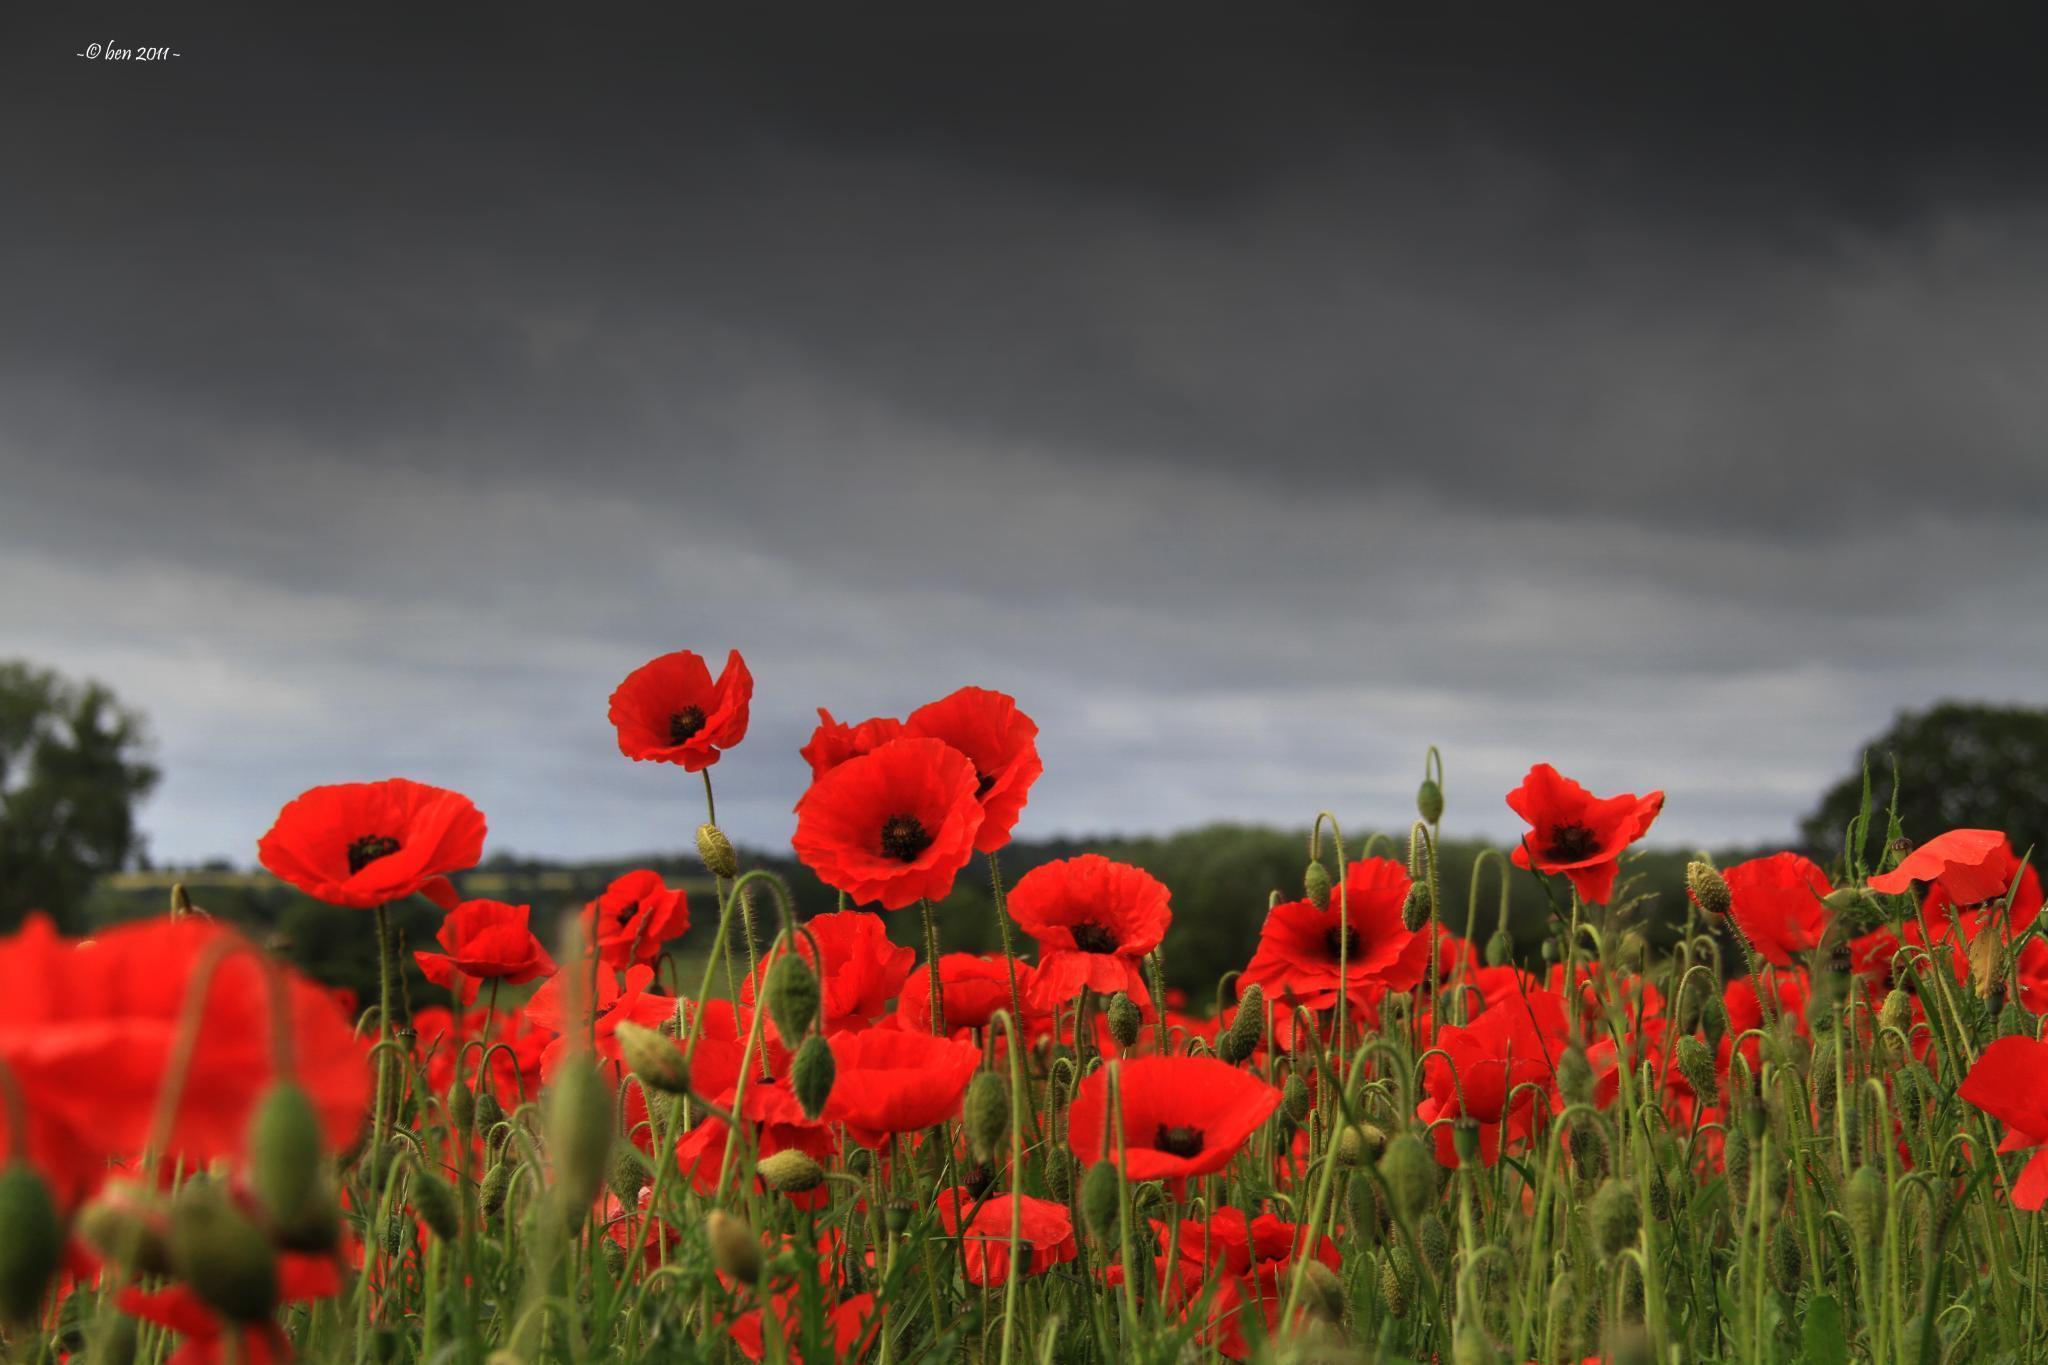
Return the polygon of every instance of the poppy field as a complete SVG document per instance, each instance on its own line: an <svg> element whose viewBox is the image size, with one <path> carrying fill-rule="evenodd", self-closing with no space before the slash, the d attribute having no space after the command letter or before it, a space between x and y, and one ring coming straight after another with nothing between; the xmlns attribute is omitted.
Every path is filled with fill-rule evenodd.
<svg viewBox="0 0 2048 1365"><path fill-rule="evenodd" d="M0 1325L9 1362L472 1364L550 1361L1423 1362L2018 1362L2047 1360L2048 972L2040 877L2000 830L1906 830L1868 798L1833 850L1691 864L1687 904L1655 906L1630 877L1630 849L1654 830L1664 792L1597 796L1542 761L1504 799L1525 830L1453 886L1437 867L1445 771L1430 750L1409 829L1362 838L1306 811L1300 882L1276 889L1240 969L1215 982L1174 984L1172 894L1142 868L1085 853L1006 879L1001 858L1042 771L1035 724L1009 695L970 686L896 717L841 723L821 708L795 810L794 854L840 898L837 910L800 919L780 877L746 865L716 821L718 765L744 762L753 682L743 661L671 652L630 673L609 701L622 759L669 765L715 898L630 872L581 909L466 898L462 879L484 859L486 817L462 794L403 779L315 786L284 805L255 848L270 874L359 918L383 965L373 1000L326 988L176 895L167 915L71 940L36 915L0 944ZM962 878L991 887L1001 951L948 952L946 897ZM1540 883L1550 912L1538 954L1509 936L1508 886ZM444 914L433 944L400 944L390 910L420 896ZM433 986L430 999L402 987L401 950Z"/></svg>

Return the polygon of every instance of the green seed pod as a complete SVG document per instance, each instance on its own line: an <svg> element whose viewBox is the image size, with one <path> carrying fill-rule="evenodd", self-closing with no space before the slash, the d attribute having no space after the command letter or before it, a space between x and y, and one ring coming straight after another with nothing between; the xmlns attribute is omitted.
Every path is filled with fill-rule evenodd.
<svg viewBox="0 0 2048 1365"><path fill-rule="evenodd" d="M53 1197L41 1175L23 1160L14 1160L0 1177L0 1318L13 1325L26 1326L34 1321L43 1296L61 1258L65 1238Z"/></svg>
<svg viewBox="0 0 2048 1365"><path fill-rule="evenodd" d="M1686 1034L1679 1037L1675 1045L1675 1058L1680 1074L1701 1102L1710 1102L1719 1092L1713 1055L1704 1042L1694 1034Z"/></svg>
<svg viewBox="0 0 2048 1365"><path fill-rule="evenodd" d="M1301 1262L1302 1288L1302 1304L1311 1315L1333 1323L1341 1320L1344 1308L1344 1296L1342 1286L1335 1273L1321 1261L1311 1257Z"/></svg>
<svg viewBox="0 0 2048 1365"><path fill-rule="evenodd" d="M480 1186L479 1197L479 1206L482 1212L489 1216L496 1216L504 1207L509 1191L512 1171L508 1162L501 1160L487 1170Z"/></svg>
<svg viewBox="0 0 2048 1365"><path fill-rule="evenodd" d="M1611 1178L1603 1183L1593 1200L1591 1212L1595 1243L1603 1260L1612 1260L1621 1250L1635 1242L1641 1227L1641 1207L1635 1189L1619 1180Z"/></svg>
<svg viewBox="0 0 2048 1365"><path fill-rule="evenodd" d="M1084 1222L1089 1231L1106 1246L1117 1246L1120 1235L1120 1204L1118 1176L1114 1167L1108 1162L1100 1162L1089 1167L1082 1180L1080 1202Z"/></svg>
<svg viewBox="0 0 2048 1365"><path fill-rule="evenodd" d="M785 1045L794 1046L804 1037L817 1015L821 999L821 989L816 975L807 961L795 952L785 951L778 955L767 975L764 993L771 1020Z"/></svg>
<svg viewBox="0 0 2048 1365"><path fill-rule="evenodd" d="M1887 1191L1884 1179L1874 1167L1864 1166L1858 1168L1848 1181L1843 1193L1843 1211L1857 1246L1874 1251L1881 1245L1885 1222Z"/></svg>
<svg viewBox="0 0 2048 1365"><path fill-rule="evenodd" d="M1419 1219L1435 1202L1437 1195L1437 1164L1421 1140L1413 1132L1403 1132L1388 1144L1379 1161L1379 1171L1397 1213L1408 1221Z"/></svg>
<svg viewBox="0 0 2048 1365"><path fill-rule="evenodd" d="M1514 958L1514 942L1511 936L1502 930L1496 930L1488 939L1484 949L1487 965L1496 967L1508 965Z"/></svg>
<svg viewBox="0 0 2048 1365"><path fill-rule="evenodd" d="M1111 1037L1120 1048L1131 1048L1137 1043L1143 1023L1141 1010L1128 994L1120 991L1112 996L1105 1010L1105 1017Z"/></svg>
<svg viewBox="0 0 2048 1365"><path fill-rule="evenodd" d="M715 878L730 879L737 875L738 865L734 849L729 839L716 824L705 823L699 826L696 833L696 845L703 865Z"/></svg>
<svg viewBox="0 0 2048 1365"><path fill-rule="evenodd" d="M721 1272L745 1284L754 1284L758 1279L762 1266L762 1248L757 1234L745 1220L720 1209L714 1209L705 1217L705 1233L713 1264Z"/></svg>
<svg viewBox="0 0 2048 1365"><path fill-rule="evenodd" d="M1306 1084L1299 1074L1288 1074L1283 1089L1283 1107L1287 1116L1298 1124L1305 1121L1312 1107L1313 1101Z"/></svg>
<svg viewBox="0 0 2048 1365"><path fill-rule="evenodd" d="M1789 1296L1797 1293L1802 1277L1803 1257L1798 1238L1789 1224L1781 1222L1774 1231L1769 1247L1771 1271L1773 1279L1780 1291Z"/></svg>
<svg viewBox="0 0 2048 1365"><path fill-rule="evenodd" d="M1405 1318L1411 1304L1413 1279L1412 1260L1404 1248L1396 1245L1379 1262L1379 1287L1382 1300L1390 1316L1397 1319Z"/></svg>
<svg viewBox="0 0 2048 1365"><path fill-rule="evenodd" d="M1555 1070L1560 1093L1569 1104L1590 1104L1593 1100L1595 1077L1589 1061L1584 1050L1575 1044L1566 1049L1560 1057Z"/></svg>
<svg viewBox="0 0 2048 1365"><path fill-rule="evenodd" d="M793 1148L787 1148L760 1159L756 1164L756 1172L768 1190L778 1193L797 1194L814 1190L825 1181L825 1171L816 1160L803 1151Z"/></svg>
<svg viewBox="0 0 2048 1365"><path fill-rule="evenodd" d="M173 1268L201 1300L223 1316L243 1324L266 1320L276 1306L278 1295L277 1261L272 1245L260 1228L231 1203L224 1190L212 1181L197 1181L185 1187L172 1206L169 1243Z"/></svg>
<svg viewBox="0 0 2048 1365"><path fill-rule="evenodd" d="M607 1174L607 1188L625 1205L634 1205L649 1179L649 1172L646 1160L635 1148L627 1144L617 1144Z"/></svg>
<svg viewBox="0 0 2048 1365"><path fill-rule="evenodd" d="M680 1046L672 1039L658 1031L630 1021L621 1021L614 1032L625 1064L642 1085L651 1091L673 1096L687 1095L690 1087L690 1070Z"/></svg>
<svg viewBox="0 0 2048 1365"><path fill-rule="evenodd" d="M1426 779L1420 784L1417 795L1417 811L1424 823L1435 827L1440 823L1444 808L1444 800L1440 784L1433 779Z"/></svg>
<svg viewBox="0 0 2048 1365"><path fill-rule="evenodd" d="M560 1067L548 1095L549 1136L554 1178L568 1212L580 1212L594 1200L604 1180L610 1161L614 1125L613 1104L609 1086L589 1056L577 1053Z"/></svg>
<svg viewBox="0 0 2048 1365"><path fill-rule="evenodd" d="M1712 864L1704 861L1692 861L1687 866L1686 873L1687 885L1693 899L1708 916L1724 916L1729 913L1732 902L1731 892L1724 878Z"/></svg>
<svg viewBox="0 0 2048 1365"><path fill-rule="evenodd" d="M791 1065L791 1089L808 1118L815 1120L823 1113L836 1081L836 1060L829 1046L821 1036L813 1034L805 1038Z"/></svg>
<svg viewBox="0 0 2048 1365"><path fill-rule="evenodd" d="M1420 932L1430 921L1430 903L1427 884L1417 880L1411 886L1404 901L1403 916L1404 926L1411 932Z"/></svg>
<svg viewBox="0 0 2048 1365"><path fill-rule="evenodd" d="M884 1213L885 1226L891 1234L901 1234L909 1227L914 1210L912 1205L907 1199L898 1198L890 1200L885 1206Z"/></svg>
<svg viewBox="0 0 2048 1365"><path fill-rule="evenodd" d="M410 1190L411 1203L421 1220L443 1241L452 1241L460 1237L461 1215L460 1201L453 1188L436 1174L422 1170L414 1173Z"/></svg>
<svg viewBox="0 0 2048 1365"><path fill-rule="evenodd" d="M1437 1282L1442 1283L1449 1270L1452 1240L1446 1224L1437 1213L1431 1212L1420 1220L1417 1226L1417 1237L1424 1259Z"/></svg>
<svg viewBox="0 0 2048 1365"><path fill-rule="evenodd" d="M304 1210L318 1192L322 1159L320 1123L307 1093L294 1082L285 1080L272 1083L251 1119L248 1142L252 1158L251 1182L261 1209L273 1224L290 1222Z"/></svg>
<svg viewBox="0 0 2048 1365"><path fill-rule="evenodd" d="M975 1074L966 1093L963 1108L963 1125L970 1150L978 1160L991 1161L1007 1144L1011 1118L1008 1092L999 1076L990 1070Z"/></svg>
<svg viewBox="0 0 2048 1365"><path fill-rule="evenodd" d="M1482 1154L1481 1132L1478 1122L1468 1117L1461 1117L1452 1123L1453 1150L1461 1167L1470 1167L1478 1164Z"/></svg>
<svg viewBox="0 0 2048 1365"><path fill-rule="evenodd" d="M1306 866L1303 880L1304 896L1318 911L1327 909L1332 889L1332 879L1327 869L1320 860L1313 860Z"/></svg>

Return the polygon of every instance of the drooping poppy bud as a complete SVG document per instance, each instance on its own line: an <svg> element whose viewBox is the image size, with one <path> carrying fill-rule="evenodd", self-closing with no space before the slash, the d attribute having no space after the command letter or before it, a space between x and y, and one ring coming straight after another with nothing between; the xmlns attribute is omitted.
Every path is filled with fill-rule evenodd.
<svg viewBox="0 0 2048 1365"><path fill-rule="evenodd" d="M291 1224L312 1202L318 1190L321 1160L321 1125L306 1090L291 1080L281 1080L272 1085L251 1119L249 1146L252 1157L251 1183L263 1211L274 1224Z"/></svg>
<svg viewBox="0 0 2048 1365"><path fill-rule="evenodd" d="M1397 1319L1405 1317L1411 1302L1411 1288L1413 1280L1412 1259L1404 1247L1395 1244L1380 1262L1379 1285L1382 1300L1390 1315Z"/></svg>
<svg viewBox="0 0 2048 1365"><path fill-rule="evenodd" d="M1411 932L1420 932L1430 921L1430 903L1426 881L1416 880L1410 887L1405 898L1403 908L1403 926Z"/></svg>
<svg viewBox="0 0 2048 1365"><path fill-rule="evenodd" d="M1108 1029L1113 1040L1119 1047L1130 1048L1136 1044L1142 1027L1142 1015L1140 1009L1127 993L1119 991L1112 996L1105 1012Z"/></svg>
<svg viewBox="0 0 2048 1365"><path fill-rule="evenodd" d="M796 1045L810 1028L820 1005L821 989L815 973L804 958L794 951L781 953L769 969L764 992L770 1017L785 1045Z"/></svg>
<svg viewBox="0 0 2048 1365"><path fill-rule="evenodd" d="M801 1194L815 1189L825 1181L825 1173L821 1165L807 1153L795 1148L787 1148L762 1158L756 1164L756 1172L770 1191L787 1194Z"/></svg>
<svg viewBox="0 0 2048 1365"><path fill-rule="evenodd" d="M1582 1048L1574 1045L1563 1051L1556 1065L1556 1078L1560 1094L1570 1104L1587 1104L1593 1100L1595 1077L1587 1055Z"/></svg>
<svg viewBox="0 0 2048 1365"><path fill-rule="evenodd" d="M564 1062L549 1091L549 1136L555 1179L568 1210L581 1210L591 1203L601 1186L608 1168L613 1132L613 1107L608 1085L589 1056L577 1055Z"/></svg>
<svg viewBox="0 0 2048 1365"><path fill-rule="evenodd" d="M1436 1163L1421 1139L1411 1132L1403 1132L1389 1143L1379 1162L1379 1169L1395 1208L1401 1217L1411 1221L1419 1218L1436 1200Z"/></svg>
<svg viewBox="0 0 2048 1365"><path fill-rule="evenodd" d="M745 1220L720 1209L714 1209L705 1217L705 1232L713 1263L718 1270L742 1283L753 1284L758 1280L762 1264L761 1245L753 1229Z"/></svg>
<svg viewBox="0 0 2048 1365"><path fill-rule="evenodd" d="M967 1089L963 1109L963 1123L970 1150L981 1161L993 1160L1010 1133L1010 1101L1008 1093L1001 1080L994 1072L985 1071L977 1074Z"/></svg>
<svg viewBox="0 0 2048 1365"><path fill-rule="evenodd" d="M503 1208L510 1189L511 1168L508 1162L501 1160L492 1165L486 1172L479 1188L479 1208L486 1216L496 1216Z"/></svg>
<svg viewBox="0 0 2048 1365"><path fill-rule="evenodd" d="M1485 948L1485 959L1488 965L1496 967L1508 965L1512 961L1514 954L1514 942L1511 936L1503 930L1497 930L1488 938Z"/></svg>
<svg viewBox="0 0 2048 1365"><path fill-rule="evenodd" d="M1417 1239L1424 1258L1436 1280L1441 1284L1448 1273L1451 1251L1451 1238L1447 1225L1438 1213L1432 1212L1422 1218L1417 1227Z"/></svg>
<svg viewBox="0 0 2048 1365"><path fill-rule="evenodd" d="M737 875L738 869L736 854L730 840L717 825L709 823L699 825L696 835L697 850L705 867L715 878L730 879Z"/></svg>
<svg viewBox="0 0 2048 1365"><path fill-rule="evenodd" d="M1312 1106L1312 1099L1305 1083L1299 1074L1289 1074L1282 1089L1282 1107L1287 1116L1298 1124L1306 1119Z"/></svg>
<svg viewBox="0 0 2048 1365"><path fill-rule="evenodd" d="M1227 1032L1219 1037L1219 1056L1225 1061L1236 1064L1248 1059L1264 1044L1266 1036L1265 1001L1262 987L1255 983L1244 989L1239 998L1238 1009Z"/></svg>
<svg viewBox="0 0 2048 1365"><path fill-rule="evenodd" d="M461 1075L459 1070L451 1083L445 1097L445 1106L451 1122L457 1133L465 1136L473 1131L476 1115L476 1100L474 1090Z"/></svg>
<svg viewBox="0 0 2048 1365"><path fill-rule="evenodd" d="M1675 1060L1681 1075L1702 1102L1711 1100L1717 1092L1716 1073L1712 1054L1703 1041L1695 1035L1688 1034L1680 1036L1675 1045Z"/></svg>
<svg viewBox="0 0 2048 1365"><path fill-rule="evenodd" d="M634 1147L620 1143L616 1148L606 1178L607 1188L625 1205L633 1205L650 1177L647 1161Z"/></svg>
<svg viewBox="0 0 2048 1365"><path fill-rule="evenodd" d="M1772 1237L1769 1248L1772 1275L1780 1291L1788 1296L1796 1295L1801 1282L1803 1269L1803 1256L1798 1236L1790 1223L1780 1222Z"/></svg>
<svg viewBox="0 0 2048 1365"><path fill-rule="evenodd" d="M1729 913L1732 903L1730 888L1720 872L1710 863L1700 859L1688 863L1686 870L1687 886L1692 897L1702 910L1711 916L1724 916Z"/></svg>
<svg viewBox="0 0 2048 1365"><path fill-rule="evenodd" d="M1120 1239L1120 1194L1117 1172L1110 1162L1099 1162L1089 1168L1082 1179L1080 1203L1084 1222L1093 1236L1106 1246L1118 1246Z"/></svg>
<svg viewBox="0 0 2048 1365"><path fill-rule="evenodd" d="M1045 1154L1043 1174L1046 1186L1049 1192L1055 1199L1064 1202L1070 1198L1073 1191L1074 1159L1064 1147L1054 1147Z"/></svg>
<svg viewBox="0 0 2048 1365"><path fill-rule="evenodd" d="M1444 799L1440 784L1433 779L1426 779L1420 784L1417 795L1417 811L1424 823L1434 826L1439 825L1444 809Z"/></svg>
<svg viewBox="0 0 2048 1365"><path fill-rule="evenodd" d="M1635 1190L1618 1179L1611 1178L1602 1184L1594 1198L1591 1210L1595 1242L1603 1259L1609 1260L1636 1240L1641 1224L1641 1208Z"/></svg>
<svg viewBox="0 0 2048 1365"><path fill-rule="evenodd" d="M837 1063L829 1044L819 1035L813 1034L805 1038L791 1065L791 1089L808 1118L815 1120L823 1113L836 1083Z"/></svg>
<svg viewBox="0 0 2048 1365"><path fill-rule="evenodd" d="M1318 911L1327 909L1332 889L1332 879L1325 865L1318 859L1307 864L1304 875L1304 896Z"/></svg>
<svg viewBox="0 0 2048 1365"><path fill-rule="evenodd" d="M1356 1168L1377 1160L1386 1147L1387 1137L1384 1131L1369 1122L1345 1127L1338 1137L1336 1148L1337 1159L1340 1165Z"/></svg>
<svg viewBox="0 0 2048 1365"><path fill-rule="evenodd" d="M627 1068L647 1089L677 1096L688 1094L690 1085L690 1070L682 1051L672 1039L658 1031L628 1020L622 1020L616 1025L614 1035Z"/></svg>
<svg viewBox="0 0 2048 1365"><path fill-rule="evenodd" d="M1885 1221L1887 1190L1884 1179L1874 1167L1862 1166L1857 1169L1845 1186L1843 1198L1844 1216L1858 1245L1868 1248L1880 1246Z"/></svg>
<svg viewBox="0 0 2048 1365"><path fill-rule="evenodd" d="M410 1193L412 1206L426 1225L443 1241L453 1241L460 1236L461 1221L459 1200L453 1188L436 1174L422 1170L414 1173Z"/></svg>
<svg viewBox="0 0 2048 1365"><path fill-rule="evenodd" d="M0 1315L11 1325L32 1323L63 1252L63 1232L54 1200L44 1178L24 1161L14 1161L0 1178Z"/></svg>
<svg viewBox="0 0 2048 1365"><path fill-rule="evenodd" d="M1341 1284L1332 1270L1321 1260L1311 1257L1301 1262L1302 1288L1302 1303L1309 1313L1328 1322L1338 1322L1343 1316L1344 1298Z"/></svg>
<svg viewBox="0 0 2048 1365"><path fill-rule="evenodd" d="M213 1181L197 1181L187 1186L174 1203L171 1214L169 1245L174 1272L210 1307L223 1316L241 1323L260 1322L272 1314L279 1296L275 1248L261 1230L232 1204L224 1190Z"/></svg>

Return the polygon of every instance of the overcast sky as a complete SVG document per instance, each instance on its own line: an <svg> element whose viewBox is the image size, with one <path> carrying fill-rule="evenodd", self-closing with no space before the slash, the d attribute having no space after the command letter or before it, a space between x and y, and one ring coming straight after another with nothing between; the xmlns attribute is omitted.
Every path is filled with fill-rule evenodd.
<svg viewBox="0 0 2048 1365"><path fill-rule="evenodd" d="M200 18L159 7L6 21L0 61L0 653L103 679L150 716L167 778L144 814L158 859L250 858L276 807L309 784L401 774L463 789L487 811L494 850L585 856L675 845L701 816L693 779L617 755L604 700L628 669L667 649L743 650L758 680L750 737L715 769L726 826L751 842L786 842L814 711L898 714L967 682L1011 691L1040 724L1046 767L1019 834L1160 830L1217 818L1300 824L1328 806L1359 827L1405 822L1428 743L1445 750L1450 829L1501 836L1516 826L1500 797L1535 760L1606 791L1666 789L1660 843L1780 839L1895 710L1943 697L2042 702L2048 650L2048 86L2038 75L2048 33L1997 13L1777 6L1679 26L1664 7L1441 7L1435 27L1366 17L1370 7L965 5L765 7L751 30L711 7L482 18L435 32L347 5ZM177 51L153 66L78 57L90 42Z"/></svg>

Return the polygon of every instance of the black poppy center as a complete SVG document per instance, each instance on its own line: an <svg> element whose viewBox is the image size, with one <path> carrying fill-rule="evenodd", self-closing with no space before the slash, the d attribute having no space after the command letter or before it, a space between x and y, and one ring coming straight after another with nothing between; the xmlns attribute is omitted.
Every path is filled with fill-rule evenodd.
<svg viewBox="0 0 2048 1365"><path fill-rule="evenodd" d="M669 718L669 735L671 744L679 745L687 742L705 727L705 714L701 707L687 706L671 714Z"/></svg>
<svg viewBox="0 0 2048 1365"><path fill-rule="evenodd" d="M995 776L977 771L977 786L976 795L977 799L983 798L993 786L996 780Z"/></svg>
<svg viewBox="0 0 2048 1365"><path fill-rule="evenodd" d="M1093 922L1083 922L1072 927L1070 932L1076 949L1085 952L1111 954L1118 952L1119 944L1117 936L1111 929Z"/></svg>
<svg viewBox="0 0 2048 1365"><path fill-rule="evenodd" d="M1324 936L1329 954L1334 959L1354 961L1360 956L1360 935L1355 927L1331 927Z"/></svg>
<svg viewBox="0 0 2048 1365"><path fill-rule="evenodd" d="M1158 1126L1153 1144L1154 1148L1182 1158L1192 1158L1204 1150L1204 1135L1202 1131L1190 1126L1170 1126L1162 1123Z"/></svg>
<svg viewBox="0 0 2048 1365"><path fill-rule="evenodd" d="M356 840L347 847L347 858L351 874L358 873L372 862L395 853L401 848L398 839L387 836L369 835Z"/></svg>
<svg viewBox="0 0 2048 1365"><path fill-rule="evenodd" d="M1547 853L1547 859L1557 862L1577 862L1592 856L1599 848L1599 837L1592 829L1580 824L1563 824L1553 828Z"/></svg>
<svg viewBox="0 0 2048 1365"><path fill-rule="evenodd" d="M914 862L933 842L933 837L915 815L905 813L889 816L883 823L880 839L881 852L884 856L906 863Z"/></svg>

